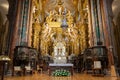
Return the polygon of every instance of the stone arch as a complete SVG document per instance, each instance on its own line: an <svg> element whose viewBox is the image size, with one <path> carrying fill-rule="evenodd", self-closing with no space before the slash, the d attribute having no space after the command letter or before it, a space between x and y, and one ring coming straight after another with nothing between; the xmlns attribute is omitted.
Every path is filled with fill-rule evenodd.
<svg viewBox="0 0 120 80"><path fill-rule="evenodd" d="M2 30L3 22L3 18L1 12L0 13L0 36L2 36ZM0 37L0 54L2 51L1 52L2 47L2 37Z"/></svg>
<svg viewBox="0 0 120 80"><path fill-rule="evenodd" d="M120 53L119 55L120 51L119 46L120 48L120 41L119 43L120 39L120 11L119 11L117 16L116 19L116 23L114 27L114 32L116 44L117 55L118 57L118 62L120 61ZM118 63L118 66L120 67L120 63Z"/></svg>
<svg viewBox="0 0 120 80"><path fill-rule="evenodd" d="M1 30L1 26L3 25L3 18L1 12L0 13L0 28Z"/></svg>
<svg viewBox="0 0 120 80"><path fill-rule="evenodd" d="M119 10L116 20L116 25L120 27L120 12Z"/></svg>
<svg viewBox="0 0 120 80"><path fill-rule="evenodd" d="M120 44L119 40L120 42L120 7L119 3L120 5L120 0L113 0L112 4L113 18L113 26L115 39L115 45L117 54L118 62L120 62L120 53L119 55L120 52L120 48L119 50ZM120 67L120 63L119 63L116 65Z"/></svg>
<svg viewBox="0 0 120 80"><path fill-rule="evenodd" d="M119 12L116 19L116 24L114 29L116 40L118 40L117 43L118 41L117 46L120 47L120 41L119 43L120 39L120 10Z"/></svg>
<svg viewBox="0 0 120 80"><path fill-rule="evenodd" d="M5 44L6 46L6 41L8 32L8 28L9 22L6 15L8 14L8 10L9 6L8 0L0 0L0 53L3 52L5 52L5 46L6 48Z"/></svg>
<svg viewBox="0 0 120 80"><path fill-rule="evenodd" d="M9 5L8 0L0 0L0 9L1 15L3 18L3 22L4 24L7 19L7 16L6 16L8 13Z"/></svg>
<svg viewBox="0 0 120 80"><path fill-rule="evenodd" d="M120 11L120 7L119 3L120 5L120 0L113 0L112 5L113 17L114 15L113 20L116 25L116 23L117 17Z"/></svg>

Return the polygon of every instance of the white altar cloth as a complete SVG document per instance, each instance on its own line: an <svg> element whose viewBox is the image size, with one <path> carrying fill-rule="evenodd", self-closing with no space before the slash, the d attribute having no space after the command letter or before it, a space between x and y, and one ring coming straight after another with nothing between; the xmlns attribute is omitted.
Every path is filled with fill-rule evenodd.
<svg viewBox="0 0 120 80"><path fill-rule="evenodd" d="M50 63L49 66L72 66L74 65L70 63L62 64Z"/></svg>

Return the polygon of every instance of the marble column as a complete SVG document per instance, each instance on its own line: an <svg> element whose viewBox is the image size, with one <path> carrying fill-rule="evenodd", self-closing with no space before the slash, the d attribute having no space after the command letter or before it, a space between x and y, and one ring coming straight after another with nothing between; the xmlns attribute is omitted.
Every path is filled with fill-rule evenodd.
<svg viewBox="0 0 120 80"><path fill-rule="evenodd" d="M94 37L92 24L92 19L91 6L91 2L90 1L92 0L88 0L88 25L89 33L89 37L90 41L89 42L91 48L94 44Z"/></svg>
<svg viewBox="0 0 120 80"><path fill-rule="evenodd" d="M108 54L110 66L111 65L114 63L113 58L112 51L111 47L112 48L111 39L111 35L110 31L111 33L110 29L109 20L108 16L107 5L106 1L103 0L103 5L102 3L103 8L102 6L103 10L104 22L104 26L105 38L106 42L105 40L105 44L108 50Z"/></svg>
<svg viewBox="0 0 120 80"><path fill-rule="evenodd" d="M105 40L104 35L105 35L103 31L103 27L102 18L101 9L102 11L101 7L101 3L100 5L101 1L102 0L97 0L97 7L98 15L98 19L99 23L97 24L99 24L100 36L100 43L101 41L102 45L106 45L104 43Z"/></svg>
<svg viewBox="0 0 120 80"><path fill-rule="evenodd" d="M13 7L13 10L15 6L15 11L11 13L10 11L8 15L9 21L10 26L9 24L9 28L10 27L8 34L9 33L7 46L8 46L10 58L13 59L13 55L15 47L18 46L28 46L27 41L28 43L28 35L29 27L28 29L29 25L29 14L30 16L29 11L31 7L30 4L31 4L31 0L16 0L18 1L14 0L17 2L14 3L13 1L14 5L11 4L10 7L11 5L10 9L12 12L11 8ZM12 17L11 14L14 14Z"/></svg>
<svg viewBox="0 0 120 80"><path fill-rule="evenodd" d="M91 9L91 14L92 20L91 18L92 22L92 25L93 29L92 27L93 31L93 39L94 43L93 46L96 45L97 36L96 33L97 35L96 31L96 27L95 22L96 24L95 19L95 15L94 6L95 8L94 4L94 0L92 0L90 1Z"/></svg>
<svg viewBox="0 0 120 80"><path fill-rule="evenodd" d="M23 45L28 46L28 33L29 29L28 31L29 27L28 29L29 25L28 27L29 21L29 17L30 13L29 15L30 6L29 6L31 2L31 0L24 0L22 6L21 5L22 9L21 14L22 12L21 17L21 25L19 27L20 34L19 32L20 40L20 45Z"/></svg>
<svg viewBox="0 0 120 80"><path fill-rule="evenodd" d="M8 37L8 40L6 41L7 43L6 48L8 48L8 52L11 59L13 59L13 57L14 49L16 45L17 31L18 27L17 26L19 18L20 11L20 7L19 7L21 3L21 1L17 1L13 2L11 5L10 3L9 12L7 16L9 21ZM11 10L15 9L14 10L14 11ZM14 9L14 7L15 7L15 8Z"/></svg>

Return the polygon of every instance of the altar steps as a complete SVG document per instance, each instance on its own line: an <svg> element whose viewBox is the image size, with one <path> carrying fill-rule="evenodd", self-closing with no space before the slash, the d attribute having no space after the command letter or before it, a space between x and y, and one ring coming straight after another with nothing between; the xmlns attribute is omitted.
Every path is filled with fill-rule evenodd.
<svg viewBox="0 0 120 80"><path fill-rule="evenodd" d="M6 75L4 80L115 80L118 78L109 76L99 77L93 76L89 74L84 74L86 73L82 74L78 73L74 73L73 76L65 77L58 77L50 76L46 73L47 74L41 74L36 72L36 73L31 76L32 75L22 76L7 76L6 78ZM120 80L120 78L117 79Z"/></svg>

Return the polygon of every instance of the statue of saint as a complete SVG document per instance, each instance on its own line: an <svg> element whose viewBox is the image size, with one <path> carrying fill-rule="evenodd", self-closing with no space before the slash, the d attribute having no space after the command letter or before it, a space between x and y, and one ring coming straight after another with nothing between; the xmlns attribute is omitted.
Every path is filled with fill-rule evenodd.
<svg viewBox="0 0 120 80"><path fill-rule="evenodd" d="M62 12L62 7L59 7L59 13L61 16Z"/></svg>
<svg viewBox="0 0 120 80"><path fill-rule="evenodd" d="M53 14L54 15L52 11L50 11L49 15L46 19L46 22L51 22L53 18Z"/></svg>

